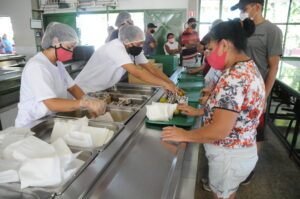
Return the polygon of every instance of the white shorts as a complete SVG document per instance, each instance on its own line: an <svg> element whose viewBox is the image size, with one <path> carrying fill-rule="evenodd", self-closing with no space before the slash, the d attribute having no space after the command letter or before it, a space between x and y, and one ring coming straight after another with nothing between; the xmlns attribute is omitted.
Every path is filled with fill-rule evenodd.
<svg viewBox="0 0 300 199"><path fill-rule="evenodd" d="M209 183L210 187L215 194L220 198L227 198L233 193L237 191L240 184L242 182L246 179L254 168L258 159L256 146L239 149L233 149L222 147L216 146L212 144L204 144L204 146L208 160L209 170Z"/></svg>

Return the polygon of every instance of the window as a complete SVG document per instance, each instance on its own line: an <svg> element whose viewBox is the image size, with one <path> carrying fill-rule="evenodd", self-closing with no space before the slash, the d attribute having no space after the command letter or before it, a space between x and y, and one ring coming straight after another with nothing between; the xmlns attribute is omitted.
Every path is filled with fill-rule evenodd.
<svg viewBox="0 0 300 199"><path fill-rule="evenodd" d="M300 27L300 0L270 0L266 1L265 0L264 11L265 18L270 21L276 25L282 30L283 38L283 44L284 52L283 56L288 57L300 57L300 37L299 33ZM217 19L227 20L239 17L240 12L239 10L231 11L230 8L234 5L238 3L238 0L199 0L199 4L201 5L199 16L199 21L200 25L199 27L200 39L208 32L212 22Z"/></svg>
<svg viewBox="0 0 300 199"><path fill-rule="evenodd" d="M234 11L232 11L230 10L232 6L236 4L238 2L235 0L225 0L224 2L223 0L222 9L222 20L226 20L231 19L238 18L240 17L240 13L239 9L238 9Z"/></svg>
<svg viewBox="0 0 300 199"><path fill-rule="evenodd" d="M215 20L221 18L219 17L220 1L218 0L201 0L200 18L200 22L213 22ZM208 14L203 14L205 13L210 13Z"/></svg>
<svg viewBox="0 0 300 199"><path fill-rule="evenodd" d="M299 30L300 26L298 25L288 25L287 30L286 41L285 46L285 50L284 54L285 56L296 57L300 57L300 39Z"/></svg>
<svg viewBox="0 0 300 199"><path fill-rule="evenodd" d="M80 30L80 36L81 44L84 45L91 45L95 47L96 50L99 47L104 44L108 36L107 27L110 26L115 26L115 23L118 13L109 13L108 16L105 12L100 14L83 14L78 16L76 20L77 28L81 29ZM135 13L130 13L134 22L135 25L139 27L143 30L144 28L144 16L143 12L133 12Z"/></svg>
<svg viewBox="0 0 300 199"><path fill-rule="evenodd" d="M9 48L13 51L11 52L10 52L7 54L11 54L11 53L15 54L14 48L14 42L13 37L14 39L14 33L12 27L11 18L9 17L0 17L0 37L2 38L5 33L8 41L12 48L13 49ZM1 50L0 54L7 53L1 47L0 52Z"/></svg>
<svg viewBox="0 0 300 199"><path fill-rule="evenodd" d="M107 27L107 25L106 14L84 14L77 17L76 22L77 26L80 30L80 36L81 44L84 45L91 45L95 47L95 49L104 44L106 39L108 35L106 27Z"/></svg>
<svg viewBox="0 0 300 199"><path fill-rule="evenodd" d="M293 0L291 6L290 16L289 23L300 23L300 0Z"/></svg>
<svg viewBox="0 0 300 199"><path fill-rule="evenodd" d="M268 3L266 9L267 9L266 14L266 18L270 21L274 23L285 23L287 22L289 6L289 1L285 0L268 0Z"/></svg>

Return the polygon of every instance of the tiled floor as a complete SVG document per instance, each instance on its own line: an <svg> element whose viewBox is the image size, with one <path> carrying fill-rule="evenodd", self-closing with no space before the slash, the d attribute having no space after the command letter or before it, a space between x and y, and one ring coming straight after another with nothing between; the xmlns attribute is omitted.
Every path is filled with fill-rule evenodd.
<svg viewBox="0 0 300 199"><path fill-rule="evenodd" d="M278 139L274 133L267 126L266 131L266 139L259 157L260 158L257 165L254 178L250 184L246 186L241 186L238 192L236 199L300 199L300 167L295 164L295 162L288 157L288 153L282 144ZM206 162L206 160L202 146L200 146L199 159L198 170L198 174L195 192L195 199L211 199L212 197L211 193L202 190L201 177L204 176L204 169Z"/></svg>

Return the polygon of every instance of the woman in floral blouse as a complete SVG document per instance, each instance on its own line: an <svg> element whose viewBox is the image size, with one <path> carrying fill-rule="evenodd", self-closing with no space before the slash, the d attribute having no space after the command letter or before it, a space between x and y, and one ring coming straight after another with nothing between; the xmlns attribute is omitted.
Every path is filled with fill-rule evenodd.
<svg viewBox="0 0 300 199"><path fill-rule="evenodd" d="M241 182L245 180L254 167L258 159L256 147L256 128L259 123L259 118L264 108L265 96L265 91L264 82L253 60L246 56L244 52L247 38L254 32L255 26L252 20L248 19L241 21L238 19L220 23L211 30L211 40L209 44L210 55L207 58L210 65L217 70L221 70L222 74L210 95L204 109L196 109L188 106L180 105L179 109L188 116L204 116L204 127L189 131L175 127L165 127L163 130L163 141L169 140L181 142L190 142L205 143L204 145L209 166L209 184L214 194L214 198L227 198L231 199L235 198L236 192Z"/></svg>

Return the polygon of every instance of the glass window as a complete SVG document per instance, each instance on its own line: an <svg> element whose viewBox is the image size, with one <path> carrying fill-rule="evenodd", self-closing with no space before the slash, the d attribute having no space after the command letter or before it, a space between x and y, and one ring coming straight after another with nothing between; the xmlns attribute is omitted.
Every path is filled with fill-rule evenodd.
<svg viewBox="0 0 300 199"><path fill-rule="evenodd" d="M298 66L299 61L285 61L281 60L279 66L279 73L277 73L277 77L282 77L280 78L287 77L293 77L298 76L300 79L300 68ZM299 80L298 82L300 83ZM290 83L292 82L287 82Z"/></svg>
<svg viewBox="0 0 300 199"><path fill-rule="evenodd" d="M300 23L300 0L293 0L292 3L291 7L291 11L290 16L289 23Z"/></svg>
<svg viewBox="0 0 300 199"><path fill-rule="evenodd" d="M289 3L289 1L285 0L268 0L267 10L266 17L269 20L274 23L285 23L287 22Z"/></svg>
<svg viewBox="0 0 300 199"><path fill-rule="evenodd" d="M231 11L230 8L236 4L237 4L238 1L234 0L223 0L222 15L222 20L226 20L230 19L239 18L240 14L240 10L238 9L234 11Z"/></svg>
<svg viewBox="0 0 300 199"><path fill-rule="evenodd" d="M300 34L299 36L300 25L288 25L286 42L285 47L285 51L284 56L300 57Z"/></svg>
<svg viewBox="0 0 300 199"><path fill-rule="evenodd" d="M199 34L200 40L208 33L210 28L211 24L200 24L199 30Z"/></svg>
<svg viewBox="0 0 300 199"><path fill-rule="evenodd" d="M9 17L0 17L0 38L2 38L4 34L6 35L7 39L6 43L0 40L1 45L0 48L0 54L15 54L15 46L13 38L14 38L14 33L12 27L11 18ZM6 45L10 46L10 48L6 48L6 52L4 46Z"/></svg>
<svg viewBox="0 0 300 199"><path fill-rule="evenodd" d="M102 27L107 27L107 15L105 14L82 14L84 15L79 15L76 20L77 27L80 29L81 43L83 45L91 45L95 47L96 50L99 47L104 44L107 37L108 36L107 29ZM97 22L96 24L94 23Z"/></svg>
<svg viewBox="0 0 300 199"><path fill-rule="evenodd" d="M107 39L108 35L107 28L105 28L109 25L114 26L118 13L110 13L107 19L107 13L102 13L104 14L85 14L79 15L76 19L77 28L81 29L80 30L81 42L82 45L93 45L96 49L105 43L106 38ZM132 21L133 19L135 25L139 27L143 30L144 28L144 16L143 12L136 12L134 13L130 13L132 16ZM90 31L92 26L92 31ZM97 22L95 25L95 21Z"/></svg>
<svg viewBox="0 0 300 199"><path fill-rule="evenodd" d="M220 0L201 0L200 18L200 22L212 22L217 19L219 18L219 12L220 4Z"/></svg>

